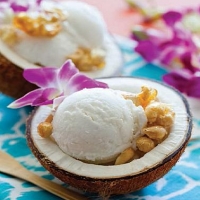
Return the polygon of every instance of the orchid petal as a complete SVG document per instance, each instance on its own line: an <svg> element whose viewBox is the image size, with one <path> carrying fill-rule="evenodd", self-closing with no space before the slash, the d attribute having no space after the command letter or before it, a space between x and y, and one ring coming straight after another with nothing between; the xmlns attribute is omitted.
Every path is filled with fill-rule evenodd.
<svg viewBox="0 0 200 200"><path fill-rule="evenodd" d="M60 96L60 93L58 89L54 88L46 88L48 89L44 89L39 97L35 99L32 103L32 106L46 105L51 104L53 103L53 99L57 97L59 94Z"/></svg>
<svg viewBox="0 0 200 200"><path fill-rule="evenodd" d="M144 40L146 41L140 41L136 47L135 46L135 51L142 55L144 59L148 62L151 62L159 57L160 53L159 47L154 44L154 43L149 40Z"/></svg>
<svg viewBox="0 0 200 200"><path fill-rule="evenodd" d="M194 77L188 82L187 87L187 89L186 94L191 97L200 98L200 77Z"/></svg>
<svg viewBox="0 0 200 200"><path fill-rule="evenodd" d="M62 96L55 98L53 101L53 105L52 109L55 110L65 98L67 96Z"/></svg>
<svg viewBox="0 0 200 200"><path fill-rule="evenodd" d="M57 70L56 68L46 67L40 67L42 68L29 69L25 69L23 73L24 78L28 81L38 86L39 87L45 88L50 86L51 88L54 84L55 87L57 84Z"/></svg>
<svg viewBox="0 0 200 200"><path fill-rule="evenodd" d="M183 15L179 12L175 11L169 11L163 14L163 19L168 26L173 27L174 27L174 26L176 22L181 20L182 16Z"/></svg>
<svg viewBox="0 0 200 200"><path fill-rule="evenodd" d="M44 105L50 104L54 101L52 101L55 97L59 95L59 90L54 88L48 88L46 89L41 88L37 89L28 93L24 96L13 102L7 107L12 108L18 108L29 105L33 106Z"/></svg>
<svg viewBox="0 0 200 200"><path fill-rule="evenodd" d="M172 60L173 62L175 58L179 58L175 56L177 56L177 52L175 47L174 49L174 46L169 46L169 47L162 51L161 52L160 58L159 58L161 62L162 63L166 65L166 66L170 66L172 64Z"/></svg>
<svg viewBox="0 0 200 200"><path fill-rule="evenodd" d="M8 105L9 108L18 108L29 105L32 105L32 102L36 99L42 94L43 90L44 89L40 88L38 89L37 89L28 93L24 96L20 98Z"/></svg>
<svg viewBox="0 0 200 200"><path fill-rule="evenodd" d="M25 12L29 9L29 5L25 6L20 5L15 2L12 2L10 5L10 6L14 12Z"/></svg>
<svg viewBox="0 0 200 200"><path fill-rule="evenodd" d="M81 90L85 88L108 88L108 85L105 83L97 81L86 76L82 74L75 74L70 80L68 84L70 89L70 93L71 93Z"/></svg>
<svg viewBox="0 0 200 200"><path fill-rule="evenodd" d="M41 4L42 0L36 0L36 4L39 6Z"/></svg>
<svg viewBox="0 0 200 200"><path fill-rule="evenodd" d="M59 82L60 86L61 87L65 86L70 79L72 77L76 74L80 72L79 71L75 66L74 64L71 60L67 60L61 67L59 70L58 77Z"/></svg>
<svg viewBox="0 0 200 200"><path fill-rule="evenodd" d="M194 73L199 69L196 69L192 64L192 52L186 52L182 55L181 56L181 60L184 65L185 69L187 69Z"/></svg>
<svg viewBox="0 0 200 200"><path fill-rule="evenodd" d="M191 79L192 75L189 71L185 70L177 70L175 71L169 72L169 73L163 76L163 81L168 84L174 87L180 91L181 92L185 92L186 89L188 84L188 81Z"/></svg>

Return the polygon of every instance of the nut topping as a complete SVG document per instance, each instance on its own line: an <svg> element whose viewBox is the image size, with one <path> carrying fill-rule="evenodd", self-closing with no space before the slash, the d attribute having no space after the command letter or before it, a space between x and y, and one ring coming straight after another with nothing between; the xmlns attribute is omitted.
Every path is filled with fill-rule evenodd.
<svg viewBox="0 0 200 200"><path fill-rule="evenodd" d="M47 36L51 37L54 36L59 33L62 27L61 23L65 18L64 14L59 10L56 10L53 12L54 11L50 12L51 11L40 13L32 13L32 15L24 12L21 12L13 18L13 23L15 27L20 29L28 34L32 36Z"/></svg>
<svg viewBox="0 0 200 200"><path fill-rule="evenodd" d="M125 164L126 163L133 159L133 158L135 154L134 150L131 148L127 148L129 149L124 150L117 158L115 162L115 165Z"/></svg>
<svg viewBox="0 0 200 200"><path fill-rule="evenodd" d="M136 141L136 145L139 150L146 153L152 150L155 146L155 144L153 140L147 137L143 136L141 137L139 137Z"/></svg>
<svg viewBox="0 0 200 200"><path fill-rule="evenodd" d="M103 51L98 51L92 50L85 48L79 48L77 51L66 58L71 59L76 66L80 71L88 71L100 69L104 67L105 65L105 56Z"/></svg>

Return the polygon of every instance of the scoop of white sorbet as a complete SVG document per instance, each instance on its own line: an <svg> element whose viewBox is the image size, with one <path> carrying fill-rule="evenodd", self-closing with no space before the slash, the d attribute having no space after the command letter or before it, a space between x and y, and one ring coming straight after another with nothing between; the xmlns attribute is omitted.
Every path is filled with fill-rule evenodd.
<svg viewBox="0 0 200 200"><path fill-rule="evenodd" d="M134 147L135 139L141 134L140 131L142 127L144 127L147 121L143 108L140 106L136 107L131 100L127 100L118 92L110 89L94 88L92 89L85 89L77 92L65 98L65 99L59 106L55 113L52 124L53 124L53 137L63 152L77 159L89 162L105 163L116 159L116 157L128 147Z"/></svg>

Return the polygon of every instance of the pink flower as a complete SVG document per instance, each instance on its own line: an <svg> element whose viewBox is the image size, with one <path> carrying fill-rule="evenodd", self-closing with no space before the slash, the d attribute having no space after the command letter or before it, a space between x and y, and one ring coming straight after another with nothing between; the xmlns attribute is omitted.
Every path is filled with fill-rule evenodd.
<svg viewBox="0 0 200 200"><path fill-rule="evenodd" d="M200 21L198 26L193 26L191 23L191 19L198 18L198 22L200 18L200 10L189 9L186 11L181 12L175 11L168 11L159 15L160 17L155 20L155 18L152 18L152 22L147 25L145 24L140 26L140 30L136 27L132 32L131 38L138 42L134 50L137 52L148 62L154 62L156 61L168 68L169 73L164 76L163 80L170 85L189 96L193 97L200 98L200 93L198 88L200 88L200 58L199 54L200 42L200 35L194 27L200 27ZM147 20L145 16L144 21Z"/></svg>
<svg viewBox="0 0 200 200"><path fill-rule="evenodd" d="M134 30L132 33L132 37L138 42L136 48L135 46L135 51L141 54L147 62L151 62L157 60L159 60L162 64L169 65L173 65L173 61L180 57L187 52L193 52L197 50L197 49L192 39L192 34L186 30L178 24L179 20L183 17L179 12L170 12L164 13L161 19L164 24L162 30L155 27L150 27L146 28L144 27L140 29L140 34ZM140 37L141 34L144 37Z"/></svg>
<svg viewBox="0 0 200 200"><path fill-rule="evenodd" d="M41 68L29 69L25 69L23 74L25 79L32 83L37 85L39 88L35 90L30 92L24 96L10 104L8 107L13 108L17 108L29 105L34 106L46 105L53 104L53 107L55 107L62 101L64 97L69 95L77 91L81 90L85 88L93 88L97 87L102 88L108 88L107 84L97 81L86 76L80 73L71 60L67 60L60 68L45 67Z"/></svg>

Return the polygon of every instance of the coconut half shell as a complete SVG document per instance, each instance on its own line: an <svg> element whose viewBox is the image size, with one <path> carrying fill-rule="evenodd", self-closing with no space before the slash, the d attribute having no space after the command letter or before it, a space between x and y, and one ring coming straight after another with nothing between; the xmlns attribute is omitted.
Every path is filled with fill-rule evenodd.
<svg viewBox="0 0 200 200"><path fill-rule="evenodd" d="M24 95L37 87L24 79L23 74L23 70L29 68L38 68L39 66L33 63L31 63L19 56L14 52L0 39L0 92L12 97L18 98ZM104 68L98 70L87 72L82 72L89 77L94 78L110 76L120 75L123 65L123 58L122 53L114 37L109 34L106 38L105 47L106 54L105 59L105 64Z"/></svg>
<svg viewBox="0 0 200 200"><path fill-rule="evenodd" d="M23 69L17 66L11 62L0 53L0 92L4 93L6 95L10 96L14 98L19 98L25 94L37 88L37 86L27 81L23 78Z"/></svg>
<svg viewBox="0 0 200 200"><path fill-rule="evenodd" d="M27 138L28 144L33 153L42 165L52 174L64 182L72 186L85 191L97 193L102 196L106 196L114 194L123 194L132 192L143 188L165 175L177 162L184 151L190 138L192 129L192 119L188 104L185 98L178 92L167 86L155 81L145 79L129 77L114 77L110 78L104 78L99 80L107 83L110 88L117 89L129 92L139 92L141 87L145 85L154 88L158 90L158 97L160 101L169 104L175 112L175 120L170 134L162 143L158 145L152 150L139 159L136 159L127 164L103 166L103 165L88 164L75 159L62 152L56 143L50 138L47 139L41 138L37 132L37 125L45 119L49 115L51 108L47 106L42 106L35 109L27 121Z"/></svg>

